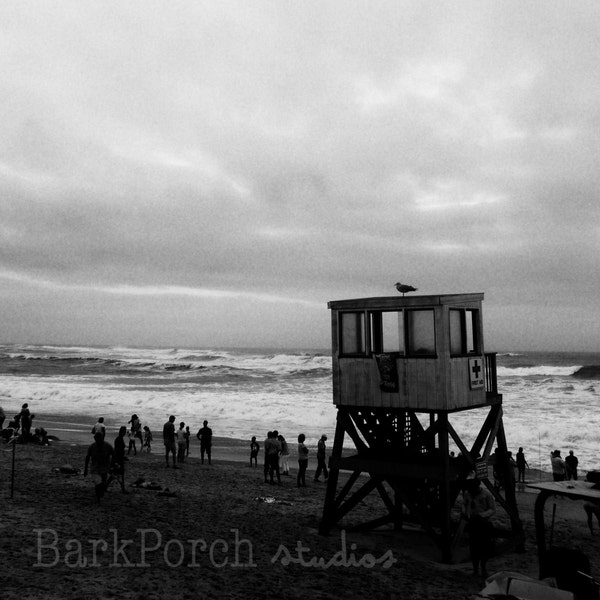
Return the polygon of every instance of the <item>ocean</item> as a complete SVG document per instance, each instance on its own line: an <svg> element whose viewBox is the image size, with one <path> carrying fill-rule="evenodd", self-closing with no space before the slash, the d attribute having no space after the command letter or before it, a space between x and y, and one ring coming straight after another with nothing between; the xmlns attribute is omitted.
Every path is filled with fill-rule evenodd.
<svg viewBox="0 0 600 600"><path fill-rule="evenodd" d="M295 440L299 432L305 432L309 444L314 444L323 432L333 441L336 411L332 401L331 356L327 351L290 350L93 347L20 345L0 345L0 404L10 419L26 401L40 424L50 416L61 416L60 429L48 431L60 438L89 418L90 429L99 416L104 416L108 430L116 432L135 413L158 434L170 414L189 425L194 433L207 419L216 436L248 440L254 434L261 441L269 429L278 429L289 440ZM529 466L547 471L550 467L549 454L559 448L564 456L571 450L579 457L581 470L600 469L600 353L582 353L502 352L497 355L499 392L503 394L504 426L509 447L514 453L523 446ZM487 413L484 408L451 414L450 420L464 441L472 442L479 431Z"/></svg>

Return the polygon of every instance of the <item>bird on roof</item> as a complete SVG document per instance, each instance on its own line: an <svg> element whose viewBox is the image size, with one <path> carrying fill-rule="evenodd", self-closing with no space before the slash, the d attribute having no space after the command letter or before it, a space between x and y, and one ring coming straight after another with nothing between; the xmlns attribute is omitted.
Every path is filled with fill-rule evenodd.
<svg viewBox="0 0 600 600"><path fill-rule="evenodd" d="M404 284L397 282L395 285L396 288L404 297L405 293L411 292L416 291L418 289L410 285Z"/></svg>

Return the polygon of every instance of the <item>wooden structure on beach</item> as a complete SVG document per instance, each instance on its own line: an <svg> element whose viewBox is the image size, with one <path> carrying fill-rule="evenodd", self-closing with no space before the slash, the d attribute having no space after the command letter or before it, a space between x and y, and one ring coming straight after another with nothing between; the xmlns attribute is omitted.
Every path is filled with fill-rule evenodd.
<svg viewBox="0 0 600 600"><path fill-rule="evenodd" d="M511 532L506 532L507 537L523 536L515 498L514 479L508 476L510 468L502 419L502 396L497 390L495 354L484 353L481 309L483 293L449 295L379 297L332 301L327 305L331 311L333 368L333 400L337 408L336 432L329 464L330 470L320 531L326 533L368 495L377 492L383 502L383 514L354 528L368 529L390 524L400 529L405 520L417 521L439 545L443 561L452 562L454 545L463 527L452 518L451 511L469 473L475 471L508 515L511 523ZM472 447L468 448L449 421L452 413L475 409L486 412ZM506 472L504 496L500 495L488 479L487 462L496 445L497 468ZM339 470L352 472L347 483L338 491ZM356 448L352 456L342 452L347 434ZM450 439L459 451L459 457L450 456Z"/></svg>

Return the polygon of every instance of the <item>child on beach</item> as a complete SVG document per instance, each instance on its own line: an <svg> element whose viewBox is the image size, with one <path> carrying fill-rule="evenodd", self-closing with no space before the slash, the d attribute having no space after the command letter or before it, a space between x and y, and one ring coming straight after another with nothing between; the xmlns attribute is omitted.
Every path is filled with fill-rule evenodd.
<svg viewBox="0 0 600 600"><path fill-rule="evenodd" d="M151 451L152 434L150 429L147 425L143 427L144 432L143 437L143 449L148 453L152 452Z"/></svg>
<svg viewBox="0 0 600 600"><path fill-rule="evenodd" d="M256 440L256 436L251 437L250 452L250 466L252 467L254 462L254 467L257 468L257 459L260 448L259 444Z"/></svg>

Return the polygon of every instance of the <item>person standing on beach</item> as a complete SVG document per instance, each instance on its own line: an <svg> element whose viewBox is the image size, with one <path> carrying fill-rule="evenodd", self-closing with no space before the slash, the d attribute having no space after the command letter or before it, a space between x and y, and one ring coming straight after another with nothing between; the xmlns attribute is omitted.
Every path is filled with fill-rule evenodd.
<svg viewBox="0 0 600 600"><path fill-rule="evenodd" d="M141 431L141 422L137 414L133 414L128 424L131 424L131 435L133 439L133 443L134 453L137 454L136 448L136 444L135 440L136 438L140 440L140 446L143 442Z"/></svg>
<svg viewBox="0 0 600 600"><path fill-rule="evenodd" d="M209 466L211 463L211 457L212 435L212 429L208 426L208 422L206 419L203 423L203 427L197 432L197 437L200 441L201 464L204 464L204 457L206 452Z"/></svg>
<svg viewBox="0 0 600 600"><path fill-rule="evenodd" d="M578 480L578 458L574 454L573 450L569 450L569 455L564 459L565 466L566 480Z"/></svg>
<svg viewBox="0 0 600 600"><path fill-rule="evenodd" d="M4 429L3 428L3 424L6 418L6 415L2 407L0 405L0 430Z"/></svg>
<svg viewBox="0 0 600 600"><path fill-rule="evenodd" d="M305 444L305 436L302 432L298 437L298 444L297 448L298 456L298 462L299 468L297 476L297 487L306 487L306 481L305 477L308 464L308 455L309 451Z"/></svg>
<svg viewBox="0 0 600 600"><path fill-rule="evenodd" d="M106 483L106 488L108 488L113 479L116 479L120 485L122 493L127 494L124 481L125 469L125 436L127 433L127 426L121 426L118 434L114 441L114 450L111 470L111 474Z"/></svg>
<svg viewBox="0 0 600 600"><path fill-rule="evenodd" d="M269 432L267 440L265 440L265 483L267 483L267 474L268 472L270 483L274 484L274 474L276 474L279 486L281 483L281 479L279 465L279 458L281 451L281 444L278 439L278 431Z"/></svg>
<svg viewBox="0 0 600 600"><path fill-rule="evenodd" d="M91 431L94 437L96 433L100 433L104 439L106 431L106 429L104 423L104 417L99 417L97 423L93 426Z"/></svg>
<svg viewBox="0 0 600 600"><path fill-rule="evenodd" d="M181 421L179 429L176 433L177 447L177 463L184 463L185 460L186 450L185 423Z"/></svg>
<svg viewBox="0 0 600 600"><path fill-rule="evenodd" d="M250 466L257 467L257 460L258 454L260 450L260 445L256 440L256 436L251 437L250 452Z"/></svg>
<svg viewBox="0 0 600 600"><path fill-rule="evenodd" d="M190 446L190 439L191 435L190 428L189 426L186 426L184 435L185 441L185 457L189 456Z"/></svg>
<svg viewBox="0 0 600 600"><path fill-rule="evenodd" d="M175 430L174 421L175 423L175 416L171 415L163 427L163 440L165 448L165 452L166 466L169 467L169 455L172 455L173 468L177 468L176 461L176 453Z"/></svg>
<svg viewBox="0 0 600 600"><path fill-rule="evenodd" d="M519 447L516 457L516 461L518 473L518 483L525 483L525 469L529 467L524 454L523 447Z"/></svg>
<svg viewBox="0 0 600 600"><path fill-rule="evenodd" d="M134 454L135 455L137 455L135 436L133 428L132 428L127 432L128 438L128 456L133 448Z"/></svg>
<svg viewBox="0 0 600 600"><path fill-rule="evenodd" d="M267 436L264 441L264 468L263 466L264 474L264 482L266 483L268 482L269 464L269 459L268 455L267 450L271 443L270 440L272 437L272 431L268 431Z"/></svg>
<svg viewBox="0 0 600 600"><path fill-rule="evenodd" d="M327 437L324 433L320 439L318 443L317 450L317 468L314 477L315 483L320 481L319 477L322 472L326 482L328 478L328 469L326 463L326 445Z"/></svg>
<svg viewBox="0 0 600 600"><path fill-rule="evenodd" d="M24 403L20 412L21 432L21 439L25 442L29 441L32 422L33 417L30 412L27 403Z"/></svg>
<svg viewBox="0 0 600 600"><path fill-rule="evenodd" d="M281 445L281 453L279 459L279 464L280 472L284 475L289 475L289 454L290 454L288 445L283 435L279 434L278 439Z"/></svg>
<svg viewBox="0 0 600 600"><path fill-rule="evenodd" d="M150 453L151 451L152 433L148 425L143 427L144 432L143 437L144 435L143 444L143 449L145 449L147 453Z"/></svg>
<svg viewBox="0 0 600 600"><path fill-rule="evenodd" d="M561 453L560 450L556 450L551 453L551 461L553 477L553 481L565 481L565 464L561 457Z"/></svg>
<svg viewBox="0 0 600 600"><path fill-rule="evenodd" d="M488 578L487 567L487 562L492 552L492 540L493 528L490 520L496 511L494 498L487 488L481 486L479 478L466 479L463 497L463 516L468 520L469 543L474 575L478 575L481 566L481 574L484 578Z"/></svg>
<svg viewBox="0 0 600 600"><path fill-rule="evenodd" d="M85 461L84 472L84 478L88 473L88 469L91 462L91 472L94 477L96 498L99 502L106 490L107 481L114 451L112 446L107 442L105 442L102 433L96 433L94 436L94 442L89 446Z"/></svg>

